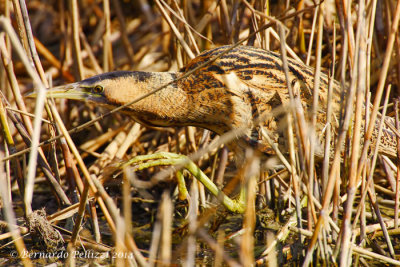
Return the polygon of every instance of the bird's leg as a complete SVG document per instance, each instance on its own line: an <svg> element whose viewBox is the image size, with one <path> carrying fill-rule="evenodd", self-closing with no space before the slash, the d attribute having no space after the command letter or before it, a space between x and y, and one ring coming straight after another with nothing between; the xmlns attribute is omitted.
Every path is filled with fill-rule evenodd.
<svg viewBox="0 0 400 267"><path fill-rule="evenodd" d="M189 200L189 194L186 185L183 173L181 172L183 171L178 170L176 173L178 187L179 197L180 200L185 200L185 199Z"/></svg>
<svg viewBox="0 0 400 267"><path fill-rule="evenodd" d="M240 213L243 213L245 208L244 204L245 194L244 190L241 192L238 200L234 200L230 198L211 181L201 170L197 165L186 156L168 152L160 152L149 155L137 156L126 162L118 165L117 167L121 169L128 166L135 165L135 170L141 170L152 167L159 166L172 166L179 165L186 169L212 193L229 211ZM178 188L180 192L180 196L183 197L188 195L186 187L182 173L179 170L177 174L178 182Z"/></svg>

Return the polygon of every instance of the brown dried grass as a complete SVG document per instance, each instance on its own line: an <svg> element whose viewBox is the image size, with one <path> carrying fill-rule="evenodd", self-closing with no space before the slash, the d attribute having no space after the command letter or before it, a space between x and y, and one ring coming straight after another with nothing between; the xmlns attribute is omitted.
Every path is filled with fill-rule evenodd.
<svg viewBox="0 0 400 267"><path fill-rule="evenodd" d="M391 168L389 160L376 156L357 161L365 143L360 140L361 102L372 99L377 111L385 89L386 99L398 97L400 87L400 44L397 30L400 4L395 1L360 1L356 3L325 1L323 5L315 7L310 1L280 1L272 3L268 1L129 1L27 1L0 1L0 48L2 61L0 65L1 107L0 183L4 224L2 238L3 263L31 265L38 261L77 264L93 262L106 265L131 263L139 265L215 264L232 266L267 263L271 265L284 264L327 264L338 262L344 265L373 263L398 264L398 225L399 183L398 160ZM290 173L285 169L276 174L263 172L259 175L257 200L264 199L270 209L254 208L253 156L249 156L244 167L237 170L233 163L233 156L220 146L207 147L217 137L191 127L179 129L156 129L134 126L130 119L116 112L104 117L105 111L96 106L69 101L47 103L40 93L37 101L24 99L23 95L34 88L41 91L53 84L71 82L111 70L167 71L179 69L201 51L220 45L239 42L286 53L316 67L316 76L319 72L332 73L349 89L354 99L344 110L355 107L355 119L347 118L351 131L343 131L338 135L353 149L342 154L338 145L335 157L320 164L314 163L313 142L295 149L293 141L284 155L290 167ZM156 167L140 172L130 180L132 173L99 183L99 178L111 178L107 168L114 163L140 155L150 155L157 151L169 151L189 155L205 148L207 153L195 154L198 166L221 186L226 182L225 192L234 192L239 180L245 178L248 189L247 207L244 215L233 215L220 208L204 189L195 182L190 185L190 204L177 198L173 174L159 176L162 168ZM42 207L46 209L48 222L64 237L66 251L49 259L45 256L26 256L26 252L49 252L47 248L32 237L40 233L27 234L24 221ZM302 134L298 127L303 119L300 112L289 118L289 141ZM389 114L397 114L396 104L389 100ZM82 251L82 247L89 248L92 254L72 254ZM327 136L326 155L330 155L330 143ZM366 119L373 120L377 117L374 110ZM158 181L147 188L143 181ZM13 257L14 246L21 257ZM302 154L308 160L298 161ZM311 117L311 125L315 123L315 117ZM285 45L277 40L286 39Z"/></svg>

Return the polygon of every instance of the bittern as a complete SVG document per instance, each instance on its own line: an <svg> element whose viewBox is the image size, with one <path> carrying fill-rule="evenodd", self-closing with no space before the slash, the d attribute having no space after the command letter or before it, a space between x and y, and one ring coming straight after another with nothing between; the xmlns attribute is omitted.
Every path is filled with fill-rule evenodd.
<svg viewBox="0 0 400 267"><path fill-rule="evenodd" d="M124 108L123 112L129 114L136 121L144 125L157 126L195 126L208 129L220 135L239 128L246 128L245 136L239 139L246 144L255 145L264 149L264 153L274 153L262 137L261 128L266 129L274 143L283 144L285 130L279 126L282 116L269 116L259 121L263 114L272 113L276 108L290 105L290 100L287 83L292 85L295 96L299 98L305 110L309 110L313 104L314 69L292 59L288 59L289 82L286 79L280 54L254 47L244 46L223 46L203 52L178 72L155 72L121 71L105 73L74 83L54 88L47 92L47 97L83 100L113 108L126 104L137 98L150 92L164 84L170 85L141 100ZM317 122L315 131L320 140L323 140L323 131L327 120L326 116L328 88L328 76L320 73L319 107L317 113ZM379 146L379 152L396 156L396 136L390 127L385 126L383 137ZM332 124L337 123L341 107L340 86L335 80L333 87L332 107L333 111ZM215 59L217 55L221 56L186 77L176 80L211 59ZM242 142L233 142L234 149L238 149L236 144ZM394 124L392 118L387 118L388 122ZM323 153L316 151L317 158ZM377 128L373 137L376 138Z"/></svg>
<svg viewBox="0 0 400 267"><path fill-rule="evenodd" d="M283 65L279 54L254 47L246 46L239 46L232 49L214 61L186 77L175 82L174 80L220 54L224 53L231 46L223 46L203 52L178 72L156 72L120 71L105 73L74 83L60 86L47 91L47 97L71 99L91 102L113 108L124 105L141 96L147 94L165 84L171 83L164 88L133 104L126 107L122 111L128 114L136 121L144 125L153 126L195 126L208 129L220 135L229 131L240 128L247 128L244 140L253 145L258 144L265 148L265 152L272 152L269 145L261 139L260 128L264 127L270 134L274 143L282 143L283 132L279 126L279 118L270 116L260 124L259 119L261 115L271 112L275 109L289 104L289 95ZM289 75L290 82L306 111L312 106L314 81L314 69L299 62L288 59ZM319 138L323 140L322 130L326 125L326 117L328 86L328 77L321 72L316 131ZM395 133L387 125L380 143L379 152L395 156L397 143ZM332 112L335 119L331 120L334 124L337 121L341 102L339 84L335 81L333 85ZM393 118L387 117L385 119L394 125Z"/></svg>

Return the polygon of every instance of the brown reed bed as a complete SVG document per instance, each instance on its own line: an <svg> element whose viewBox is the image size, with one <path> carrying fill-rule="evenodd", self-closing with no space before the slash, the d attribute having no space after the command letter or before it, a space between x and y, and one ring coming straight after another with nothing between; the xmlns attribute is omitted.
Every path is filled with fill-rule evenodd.
<svg viewBox="0 0 400 267"><path fill-rule="evenodd" d="M29 266L52 263L74 265L82 264L151 266L194 265L234 266L269 265L399 265L399 159L390 159L368 148L370 133L361 134L361 120L380 120L379 112L398 118L398 99L400 87L400 48L399 28L400 5L397 1L323 1L320 5L310 1L145 1L51 1L14 1L0 1L0 92L1 143L0 148L1 237L0 264ZM288 112L288 146L281 149L280 160L285 163L280 170L260 170L257 153L248 153L243 166L235 166L233 154L223 145L240 134L236 132L221 136L193 127L157 129L141 126L120 112L109 112L101 107L74 101L46 101L43 91L52 86L81 80L111 70L177 71L202 51L221 45L238 43L253 45L282 53L285 71L288 57L292 57L316 68L316 78L322 71L340 82L344 90L343 111L335 117L343 125L332 137L328 120L324 147L325 159L321 162L315 159L316 142L303 132L310 125L315 125L317 117L304 115L318 109L317 97L308 111L299 106ZM201 171L229 196L238 196L240 179L247 189L244 214L236 214L228 211L193 178ZM164 151L186 156L177 166ZM123 169L116 167L134 157L141 160ZM39 92L36 99L24 98L32 90ZM189 192L177 189L177 178L180 186L185 182ZM365 102L374 104L372 110L366 109ZM332 108L328 105L326 112L330 114Z"/></svg>

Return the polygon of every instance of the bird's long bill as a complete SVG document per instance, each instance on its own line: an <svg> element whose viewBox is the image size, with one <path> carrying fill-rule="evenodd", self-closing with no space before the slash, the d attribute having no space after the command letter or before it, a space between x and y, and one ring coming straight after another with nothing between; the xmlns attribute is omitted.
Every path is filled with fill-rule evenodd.
<svg viewBox="0 0 400 267"><path fill-rule="evenodd" d="M95 94L93 94L89 88L82 86L78 81L77 83L73 83L65 85L54 87L46 91L46 97L49 98L61 98L65 99L82 100L80 101L89 100L95 100L96 96L100 97ZM28 94L27 97L37 97L37 94L38 93L35 92Z"/></svg>

